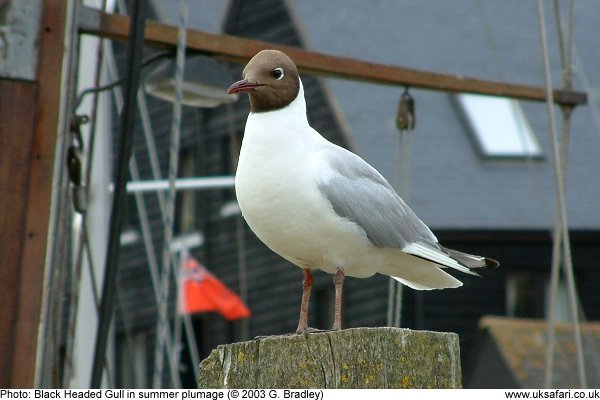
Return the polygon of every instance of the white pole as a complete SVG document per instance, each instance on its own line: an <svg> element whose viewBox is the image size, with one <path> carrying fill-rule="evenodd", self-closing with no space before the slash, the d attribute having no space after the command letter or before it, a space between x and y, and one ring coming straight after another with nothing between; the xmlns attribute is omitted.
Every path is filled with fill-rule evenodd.
<svg viewBox="0 0 600 400"><path fill-rule="evenodd" d="M93 266L88 265L88 261L85 257L81 269L81 277L77 307L77 317L75 325L73 349L72 372L69 378L69 382L65 382L66 387L73 388L88 388L92 371L93 347L89 345L90 339L95 337L98 323L97 308L97 299L93 298L96 291L92 290L92 284L103 281L105 258L106 241L108 236L108 224L110 212L111 194L103 192L90 197L86 213L87 227L94 237L88 244L88 248L83 250L91 252ZM101 96L98 103L96 134L94 149L92 171L89 184L91 192L96 188L106 187L112 178L111 161L111 154L112 142L111 138L112 126L110 115L111 103L107 96ZM81 42L79 88L91 87L94 83L93 79L97 62L96 49L99 42L98 38L82 37ZM80 112L91 115L91 96L81 105ZM91 126L85 125L82 129L87 147L90 143L89 130ZM73 237L80 237L77 232Z"/></svg>
<svg viewBox="0 0 600 400"><path fill-rule="evenodd" d="M232 188L234 185L234 176L219 176L217 177L191 178L180 178L175 180L175 190L199 190L222 189ZM149 180L145 181L132 181L127 183L127 193L157 191L169 190L169 184L168 180ZM113 191L113 185L111 185L110 190Z"/></svg>

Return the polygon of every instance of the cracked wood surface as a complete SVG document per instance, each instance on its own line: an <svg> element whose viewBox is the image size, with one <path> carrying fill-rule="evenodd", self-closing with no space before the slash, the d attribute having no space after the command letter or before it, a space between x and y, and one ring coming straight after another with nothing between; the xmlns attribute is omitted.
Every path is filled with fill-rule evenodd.
<svg viewBox="0 0 600 400"><path fill-rule="evenodd" d="M457 334L384 327L380 328L356 328L339 331L323 332L300 335L279 336L256 339L251 341L218 346L200 365L199 388L461 388L461 377L459 339Z"/></svg>

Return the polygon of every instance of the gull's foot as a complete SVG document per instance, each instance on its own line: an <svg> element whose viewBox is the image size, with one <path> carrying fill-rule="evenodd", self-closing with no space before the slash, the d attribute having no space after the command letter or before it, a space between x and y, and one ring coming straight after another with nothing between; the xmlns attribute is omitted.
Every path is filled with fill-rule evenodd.
<svg viewBox="0 0 600 400"><path fill-rule="evenodd" d="M318 333L333 332L340 331L341 329L341 327L333 327L330 329L323 329L311 328L309 327L305 329L307 330L295 332L297 333L294 334L301 334Z"/></svg>
<svg viewBox="0 0 600 400"><path fill-rule="evenodd" d="M296 333L284 333L286 334L272 335L263 335L255 336L254 340L258 340L270 338L284 337L289 336L296 335Z"/></svg>
<svg viewBox="0 0 600 400"><path fill-rule="evenodd" d="M299 335L307 335L313 333L320 333L338 331L341 329L339 328L325 329L321 329L306 327L305 329L296 331L297 332L275 335L260 335L255 337L254 339L257 340L272 338L292 336Z"/></svg>
<svg viewBox="0 0 600 400"><path fill-rule="evenodd" d="M319 333L323 332L327 332L329 330L323 330L315 328L307 327L305 329L301 330L297 330L295 334L299 335L302 334Z"/></svg>

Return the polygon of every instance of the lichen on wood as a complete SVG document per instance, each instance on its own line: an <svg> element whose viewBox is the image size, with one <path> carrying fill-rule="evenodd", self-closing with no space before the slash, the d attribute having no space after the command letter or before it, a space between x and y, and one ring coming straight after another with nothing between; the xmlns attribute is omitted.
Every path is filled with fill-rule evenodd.
<svg viewBox="0 0 600 400"><path fill-rule="evenodd" d="M458 335L454 334L386 327L382 328L361 328L296 335L278 336L257 339L250 341L219 346L200 364L199 388L461 388L460 356Z"/></svg>

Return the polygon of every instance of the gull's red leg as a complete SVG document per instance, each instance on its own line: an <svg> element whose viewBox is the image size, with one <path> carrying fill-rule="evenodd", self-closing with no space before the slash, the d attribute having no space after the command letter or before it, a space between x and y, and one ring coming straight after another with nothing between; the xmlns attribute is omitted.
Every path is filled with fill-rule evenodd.
<svg viewBox="0 0 600 400"><path fill-rule="evenodd" d="M309 301L312 287L313 283L313 277L310 269L304 269L303 290L302 300L300 310L300 317L298 327L296 331L297 334L308 332L308 317Z"/></svg>
<svg viewBox="0 0 600 400"><path fill-rule="evenodd" d="M342 324L341 312L342 300L343 286L345 275L342 269L338 267L337 269L337 273L334 275L333 280L335 287L334 320L332 330L341 330Z"/></svg>

